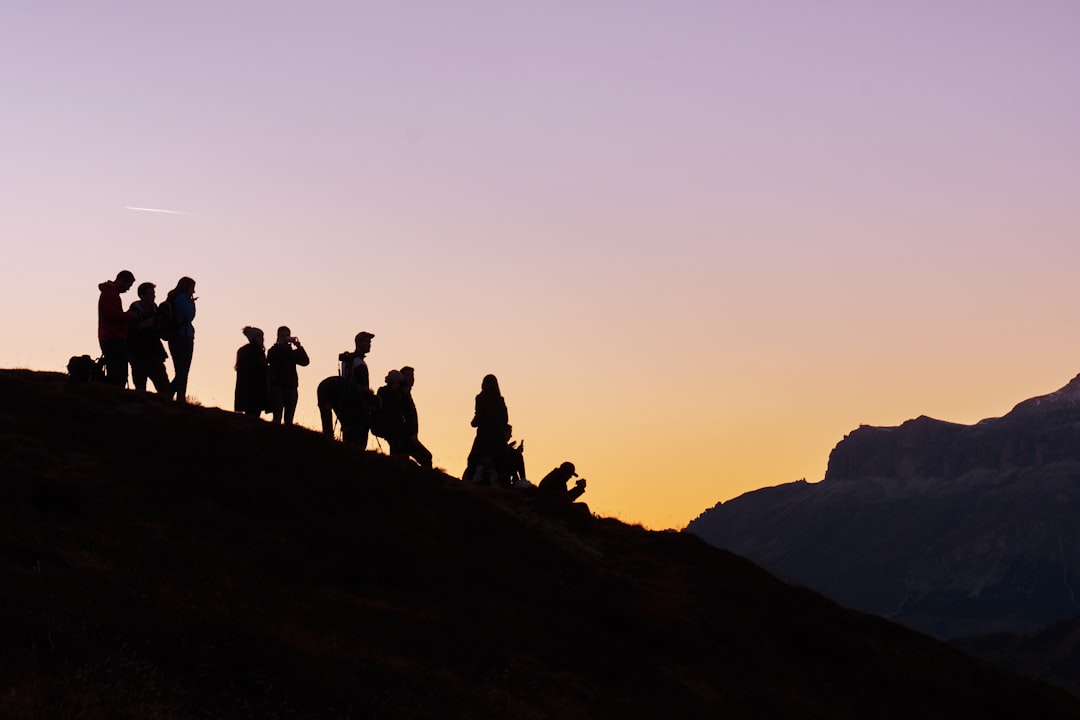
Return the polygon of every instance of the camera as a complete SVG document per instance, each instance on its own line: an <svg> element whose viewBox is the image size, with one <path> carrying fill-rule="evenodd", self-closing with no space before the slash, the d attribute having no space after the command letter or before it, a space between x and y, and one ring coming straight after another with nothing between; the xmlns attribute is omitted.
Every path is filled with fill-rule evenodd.
<svg viewBox="0 0 1080 720"><path fill-rule="evenodd" d="M293 344L299 344L299 339L296 337L290 337L287 341Z"/></svg>

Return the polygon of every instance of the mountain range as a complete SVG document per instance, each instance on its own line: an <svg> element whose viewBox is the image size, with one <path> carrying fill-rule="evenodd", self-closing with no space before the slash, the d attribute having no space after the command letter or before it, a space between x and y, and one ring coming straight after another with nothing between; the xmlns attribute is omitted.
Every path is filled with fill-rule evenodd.
<svg viewBox="0 0 1080 720"><path fill-rule="evenodd" d="M1008 414L966 426L921 416L895 427L860 426L842 439L831 453L825 478L816 484L800 481L754 491L712 507L689 524L688 531L751 560L785 580L817 590L844 605L895 620L943 639L995 633L1029 633L1080 613L1080 375L1058 391L1019 403Z"/></svg>
<svg viewBox="0 0 1080 720"><path fill-rule="evenodd" d="M171 404L154 395L91 383L76 386L58 374L0 369L0 717L21 718L605 718L834 718L1079 717L1080 698L1003 670L945 643L881 618L844 608L814 591L787 584L746 560L685 533L649 531L608 518L568 515L538 503L529 492L469 486L439 471L341 444L301 427L283 427L218 409Z"/></svg>

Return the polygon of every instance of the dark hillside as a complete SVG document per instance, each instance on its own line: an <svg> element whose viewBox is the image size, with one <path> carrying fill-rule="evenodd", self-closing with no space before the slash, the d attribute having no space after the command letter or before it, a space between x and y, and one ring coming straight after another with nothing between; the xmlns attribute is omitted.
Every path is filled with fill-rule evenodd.
<svg viewBox="0 0 1080 720"><path fill-rule="evenodd" d="M536 509L523 494L482 489L372 453L360 453L301 428L282 428L216 409L171 406L150 395L93 385L76 387L57 374L0 370L0 718L380 717L647 718L655 717L826 718L1080 717L1080 701L1067 693L998 670L947 645L878 618L848 611L809 591L783 584L754 565L685 533L654 533L603 518L576 527Z"/></svg>

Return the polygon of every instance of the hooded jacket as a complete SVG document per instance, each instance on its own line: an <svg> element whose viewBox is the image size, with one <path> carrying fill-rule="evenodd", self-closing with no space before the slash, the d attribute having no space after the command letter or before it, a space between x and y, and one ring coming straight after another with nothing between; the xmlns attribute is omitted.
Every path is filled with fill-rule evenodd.
<svg viewBox="0 0 1080 720"><path fill-rule="evenodd" d="M127 318L124 312L119 290L113 281L107 281L99 284L100 295L98 306L98 340L126 339L128 332Z"/></svg>

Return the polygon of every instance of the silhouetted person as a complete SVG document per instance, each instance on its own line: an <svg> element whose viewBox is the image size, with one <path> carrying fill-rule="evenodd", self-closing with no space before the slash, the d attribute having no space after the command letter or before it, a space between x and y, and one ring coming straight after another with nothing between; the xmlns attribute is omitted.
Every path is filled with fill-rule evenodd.
<svg viewBox="0 0 1080 720"><path fill-rule="evenodd" d="M407 446L406 454L412 457L422 468L431 469L433 461L432 454L418 439L418 414L412 392L415 382L415 372L413 367L405 366L400 369L403 380L403 389L405 428L405 442Z"/></svg>
<svg viewBox="0 0 1080 720"><path fill-rule="evenodd" d="M341 376L352 384L347 388L343 388L343 394L348 397L355 397L358 406L355 410L355 421L348 424L342 423L342 438L344 442L357 445L363 449L367 447L370 425L370 414L377 406L377 401L370 385L369 373L365 358L370 349L374 334L363 330L354 337L354 351L340 354L341 368Z"/></svg>
<svg viewBox="0 0 1080 720"><path fill-rule="evenodd" d="M579 478L572 489L568 487L569 480L573 477L577 477L576 469L572 462L563 462L560 466L556 467L541 480L538 487L538 494L546 501L556 505L570 505L585 492L586 482L585 478Z"/></svg>
<svg viewBox="0 0 1080 720"><path fill-rule="evenodd" d="M467 467L462 479L468 482L476 482L489 485L492 481L491 476L496 473L495 461L505 449L506 443L505 429L508 424L508 414L505 402L500 392L496 376L489 374L483 378L481 392L475 397L475 412L471 424L476 430L476 435L467 460Z"/></svg>
<svg viewBox="0 0 1080 720"><path fill-rule="evenodd" d="M390 455L407 455L405 405L402 373L397 370L390 370L385 377L385 384L379 388L377 395L379 402L378 416L379 432L388 442Z"/></svg>
<svg viewBox="0 0 1080 720"><path fill-rule="evenodd" d="M120 387L125 387L127 383L128 349L127 343L128 329L128 316L124 310L120 295L128 291L134 283L134 274L127 270L121 270L114 280L99 283L98 320L98 333L99 343L104 359L106 373L105 382Z"/></svg>
<svg viewBox="0 0 1080 720"><path fill-rule="evenodd" d="M298 400L298 366L307 367L310 361L308 355L297 338L293 337L289 326L280 326L277 331L277 338L275 343L267 352L269 396L270 406L274 423L281 423L283 418L285 425L292 425Z"/></svg>
<svg viewBox="0 0 1080 720"><path fill-rule="evenodd" d="M265 411L267 404L267 363L264 334L262 330L248 326L241 330L249 342L238 349L235 362L236 380L234 398L234 410L257 418Z"/></svg>
<svg viewBox="0 0 1080 720"><path fill-rule="evenodd" d="M168 293L167 298L173 307L177 326L176 338L169 340L169 352L172 357L174 368L174 377L171 388L175 394L177 403L186 403L188 378L193 357L193 350L195 333L193 323L196 312L194 291L196 284L192 278L186 276L179 279L176 287Z"/></svg>
<svg viewBox="0 0 1080 720"><path fill-rule="evenodd" d="M165 366L167 355L156 328L155 318L157 313L155 284L145 281L136 288L140 299L132 303L128 311L129 321L128 350L133 384L136 389L145 391L148 379L152 381L155 389L159 394L169 394L170 385Z"/></svg>
<svg viewBox="0 0 1080 720"><path fill-rule="evenodd" d="M512 426L508 424L505 429L505 445L496 462L497 473L500 484L504 487L525 488L533 487L526 477L523 455L524 449L524 440L519 443L512 441Z"/></svg>

